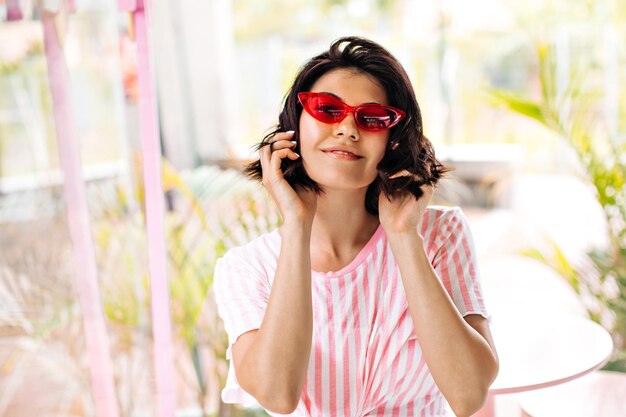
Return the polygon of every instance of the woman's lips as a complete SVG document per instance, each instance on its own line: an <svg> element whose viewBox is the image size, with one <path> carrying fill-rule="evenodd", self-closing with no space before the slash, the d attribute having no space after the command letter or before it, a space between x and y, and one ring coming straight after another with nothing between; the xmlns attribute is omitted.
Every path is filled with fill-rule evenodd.
<svg viewBox="0 0 626 417"><path fill-rule="evenodd" d="M361 158L351 153L343 151L324 151L324 153L333 158L345 160L357 160Z"/></svg>

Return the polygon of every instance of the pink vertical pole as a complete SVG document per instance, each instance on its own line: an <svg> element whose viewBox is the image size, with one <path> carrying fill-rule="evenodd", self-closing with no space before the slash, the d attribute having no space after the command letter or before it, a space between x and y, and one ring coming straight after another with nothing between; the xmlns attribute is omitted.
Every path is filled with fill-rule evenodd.
<svg viewBox="0 0 626 417"><path fill-rule="evenodd" d="M76 5L75 0L65 0L65 6L66 10L70 13L74 13L76 10Z"/></svg>
<svg viewBox="0 0 626 417"><path fill-rule="evenodd" d="M117 2L119 11L128 12L134 12L137 7L137 0L118 0Z"/></svg>
<svg viewBox="0 0 626 417"><path fill-rule="evenodd" d="M15 21L23 19L23 14L20 3L20 0L6 0L7 16L7 21Z"/></svg>
<svg viewBox="0 0 626 417"><path fill-rule="evenodd" d="M78 291L90 367L92 393L97 417L118 417L118 410L109 351L109 343L102 308L97 273L97 268L88 212L85 189L80 166L80 154L71 105L69 90L69 75L68 70L55 26L53 14L42 11L42 21L44 32L44 40L50 86L53 102L53 108L61 165L64 177L64 190L71 241L72 241Z"/></svg>
<svg viewBox="0 0 626 417"><path fill-rule="evenodd" d="M147 237L148 245L148 257L151 288L151 307L154 344L154 364L155 370L158 408L160 417L174 417L175 411L173 352L168 285L166 273L166 252L164 230L164 198L162 186L160 137L151 65L147 21L149 4L138 0L133 14L134 20L135 36L137 44L140 129L142 153Z"/></svg>

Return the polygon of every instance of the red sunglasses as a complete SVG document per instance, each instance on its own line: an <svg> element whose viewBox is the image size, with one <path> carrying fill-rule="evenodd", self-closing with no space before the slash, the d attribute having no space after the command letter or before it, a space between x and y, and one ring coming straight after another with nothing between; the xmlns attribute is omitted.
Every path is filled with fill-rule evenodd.
<svg viewBox="0 0 626 417"><path fill-rule="evenodd" d="M353 113L357 126L365 131L378 132L394 127L405 115L405 111L389 106L378 104L364 104L353 107L345 103L335 96L326 93L306 92L299 92L298 97L299 101L308 114L317 120L324 123L331 124L338 123L345 119L349 113Z"/></svg>

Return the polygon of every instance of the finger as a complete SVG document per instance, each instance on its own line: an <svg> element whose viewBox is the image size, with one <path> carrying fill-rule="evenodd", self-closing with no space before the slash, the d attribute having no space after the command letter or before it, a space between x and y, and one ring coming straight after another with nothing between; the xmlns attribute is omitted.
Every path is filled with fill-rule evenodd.
<svg viewBox="0 0 626 417"><path fill-rule="evenodd" d="M281 142L285 141L290 143L294 135L294 131L278 132L272 137L269 145L261 146L259 150L259 157L261 165L262 170L269 166L269 163L271 156L272 151L276 150L277 142ZM290 146L295 146L294 144Z"/></svg>
<svg viewBox="0 0 626 417"><path fill-rule="evenodd" d="M294 131L292 130L289 131L281 132L276 133L273 137L272 140L276 141L281 140L291 140L291 139L294 135Z"/></svg>
<svg viewBox="0 0 626 417"><path fill-rule="evenodd" d="M269 145L272 149L272 151L278 142L287 141L292 141L294 136L294 131L287 131L285 132L280 132L275 134L270 140L270 145Z"/></svg>
<svg viewBox="0 0 626 417"><path fill-rule="evenodd" d="M264 177L269 170L269 169L271 154L269 147L270 146L263 146L258 150L260 163L261 163L262 174Z"/></svg>
<svg viewBox="0 0 626 417"><path fill-rule="evenodd" d="M281 149L272 153L270 163L270 170L282 176L281 165L283 159L288 158L292 160L297 160L301 156L290 149Z"/></svg>
<svg viewBox="0 0 626 417"><path fill-rule="evenodd" d="M279 141L274 141L269 145L270 151L274 152L281 149L290 148L290 149L295 147L297 143L296 141L286 140L277 140Z"/></svg>
<svg viewBox="0 0 626 417"><path fill-rule="evenodd" d="M393 179L401 177L408 176L415 178L418 176L414 174L412 174L407 170L405 169L389 177L389 179Z"/></svg>

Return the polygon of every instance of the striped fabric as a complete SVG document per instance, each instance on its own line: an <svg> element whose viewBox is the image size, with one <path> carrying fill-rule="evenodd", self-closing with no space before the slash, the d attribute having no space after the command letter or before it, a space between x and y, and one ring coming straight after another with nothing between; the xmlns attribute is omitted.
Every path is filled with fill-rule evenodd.
<svg viewBox="0 0 626 417"><path fill-rule="evenodd" d="M384 229L380 226L367 244L350 264L335 272L312 272L313 337L307 377L297 409L290 415L301 417L446 416L447 402L435 384L422 355L416 337L398 267L387 241ZM268 302L280 249L280 234L274 230L241 247L232 249L218 261L215 272L214 295L229 338L227 359L231 359L231 347L241 334L259 328ZM421 229L429 259L461 315L476 314L489 318L482 298L474 249L468 224L460 209L431 206L426 210ZM256 400L239 387L231 360L227 382L222 392L223 402L257 406Z"/></svg>

